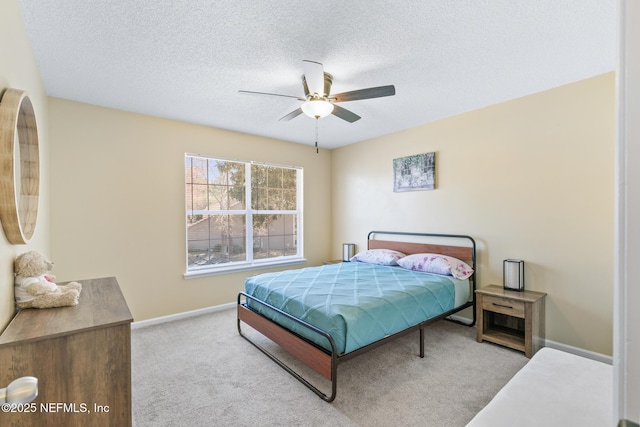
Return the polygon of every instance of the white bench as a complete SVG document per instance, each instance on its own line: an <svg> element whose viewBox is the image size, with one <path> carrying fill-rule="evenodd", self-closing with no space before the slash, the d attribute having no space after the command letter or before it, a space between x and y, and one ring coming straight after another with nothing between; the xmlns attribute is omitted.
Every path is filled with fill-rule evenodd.
<svg viewBox="0 0 640 427"><path fill-rule="evenodd" d="M587 426L601 427L613 424L613 371L611 365L550 348L542 348L532 358L469 423L466 427L520 427Z"/></svg>

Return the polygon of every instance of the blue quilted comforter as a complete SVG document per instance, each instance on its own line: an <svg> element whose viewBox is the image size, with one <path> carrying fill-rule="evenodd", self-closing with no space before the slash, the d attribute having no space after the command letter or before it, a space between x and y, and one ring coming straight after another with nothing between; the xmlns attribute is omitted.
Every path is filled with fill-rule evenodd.
<svg viewBox="0 0 640 427"><path fill-rule="evenodd" d="M381 266L358 262L346 262L329 265L262 274L248 278L245 282L246 293L329 333L334 340L339 354L350 352L453 309L455 294L453 281L445 276L412 271L396 267ZM269 318L325 348L330 349L328 342L288 319L259 304L249 301L251 307Z"/></svg>

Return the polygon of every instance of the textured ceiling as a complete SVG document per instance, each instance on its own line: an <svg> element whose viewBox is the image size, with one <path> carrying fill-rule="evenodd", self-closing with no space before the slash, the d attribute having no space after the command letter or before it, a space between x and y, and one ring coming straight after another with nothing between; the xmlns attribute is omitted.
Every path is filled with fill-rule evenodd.
<svg viewBox="0 0 640 427"><path fill-rule="evenodd" d="M325 148L339 147L615 70L616 64L616 0L445 0L365 1L217 0L19 0L28 32L48 95L97 105L312 145L315 141L315 120L302 115L288 122L277 120L301 105L296 99L237 94L239 89L302 96L302 59L323 62L325 71L333 74L333 93L392 84L396 87L396 96L340 103L363 118L352 124L331 115L318 121L319 145Z"/></svg>

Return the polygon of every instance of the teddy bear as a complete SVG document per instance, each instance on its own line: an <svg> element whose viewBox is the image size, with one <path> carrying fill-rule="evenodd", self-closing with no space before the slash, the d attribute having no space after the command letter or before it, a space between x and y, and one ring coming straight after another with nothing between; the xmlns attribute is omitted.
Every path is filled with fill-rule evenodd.
<svg viewBox="0 0 640 427"><path fill-rule="evenodd" d="M53 269L53 264L45 256L35 251L29 251L18 256L14 261L15 283L14 287L16 304L18 308L45 308L71 306L77 305L81 291L81 283L71 282L66 285L56 285L54 276L48 273Z"/></svg>

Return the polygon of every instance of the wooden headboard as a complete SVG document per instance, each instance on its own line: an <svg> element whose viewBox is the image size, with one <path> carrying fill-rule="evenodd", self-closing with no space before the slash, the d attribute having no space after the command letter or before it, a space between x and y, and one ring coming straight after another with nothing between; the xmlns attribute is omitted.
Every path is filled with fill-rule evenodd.
<svg viewBox="0 0 640 427"><path fill-rule="evenodd" d="M419 253L434 253L451 256L470 263L472 268L476 269L475 260L475 242L470 236L462 235L419 233L377 231L371 231L368 236L367 243L368 249L390 249L399 251L408 255ZM470 246L457 246L444 244L440 243L436 244L427 243L405 242L400 241L375 239L374 235L395 235L411 237L427 238L431 237L441 239L450 240L454 243L460 244L465 239Z"/></svg>
<svg viewBox="0 0 640 427"><path fill-rule="evenodd" d="M404 242L380 240L368 240L368 249L390 249L399 251L408 255L419 253L433 253L451 256L463 260L472 260L472 248L468 247L441 245L425 244L409 242Z"/></svg>

